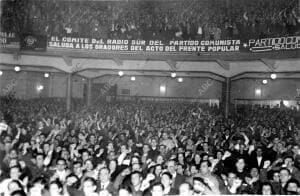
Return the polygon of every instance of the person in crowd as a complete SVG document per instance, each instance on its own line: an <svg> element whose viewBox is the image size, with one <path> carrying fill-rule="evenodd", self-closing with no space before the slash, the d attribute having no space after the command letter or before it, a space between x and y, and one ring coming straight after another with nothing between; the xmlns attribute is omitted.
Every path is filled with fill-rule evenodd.
<svg viewBox="0 0 300 196"><path fill-rule="evenodd" d="M74 174L73 173L69 174L66 178L66 180L65 185L67 190L70 195L78 196L82 196L83 195L82 191L79 190L81 183L80 179Z"/></svg>
<svg viewBox="0 0 300 196"><path fill-rule="evenodd" d="M11 194L16 191L20 190L22 191L24 189L23 186L20 181L16 180L13 180L9 182L8 186L8 190L10 193Z"/></svg>
<svg viewBox="0 0 300 196"><path fill-rule="evenodd" d="M186 182L185 182L181 184L179 188L179 196L192 196L193 194L193 189L192 185Z"/></svg>
<svg viewBox="0 0 300 196"><path fill-rule="evenodd" d="M82 186L82 191L83 189L84 196L98 196L98 193L96 192L97 188L97 183L95 179L91 177L87 177L85 178L84 178Z"/></svg>
<svg viewBox="0 0 300 196"><path fill-rule="evenodd" d="M238 189L241 185L241 181L237 176L237 174L233 171L229 171L227 174L226 178L224 179L225 183L225 188L224 193L227 194L236 194L238 191Z"/></svg>
<svg viewBox="0 0 300 196"><path fill-rule="evenodd" d="M208 186L211 191L214 191L215 194L220 194L219 181L215 175L211 173L210 169L211 165L211 163L207 160L202 160L200 164L200 171L198 175L196 175L205 181L205 182Z"/></svg>
<svg viewBox="0 0 300 196"><path fill-rule="evenodd" d="M59 180L55 180L51 182L50 181L49 188L49 192L50 196L69 196L67 192L64 191L63 185Z"/></svg>
<svg viewBox="0 0 300 196"><path fill-rule="evenodd" d="M300 191L300 186L299 181L298 181L294 179L290 179L286 184L284 188L284 193L286 193L288 195L299 195Z"/></svg>
<svg viewBox="0 0 300 196"><path fill-rule="evenodd" d="M282 167L284 168L281 168L279 173L280 175L280 189L279 193L281 194L285 194L284 189L284 188L287 184L287 182L291 179L291 175L290 170L286 169L288 168Z"/></svg>
<svg viewBox="0 0 300 196"><path fill-rule="evenodd" d="M174 177L170 174L172 173L167 172L163 172L161 175L161 183L163 184L164 188L164 195L174 195L178 194L178 193L177 189L173 188L172 186L173 180L172 182L173 178Z"/></svg>
<svg viewBox="0 0 300 196"><path fill-rule="evenodd" d="M263 162L264 164L265 159L263 155L263 151L261 147L257 147L256 151L252 153L251 154L249 158L250 158L249 163L249 167L256 167L260 169L263 167Z"/></svg>
<svg viewBox="0 0 300 196"><path fill-rule="evenodd" d="M53 169L53 174L50 178L53 180L57 180L57 179L61 181L61 182L65 182L67 175L71 172L65 167L67 167L66 162L66 160L62 158L58 158L56 162L56 167L54 171Z"/></svg>
<svg viewBox="0 0 300 196"><path fill-rule="evenodd" d="M193 180L193 185L194 195L198 196L199 195L208 195L213 194L212 190L208 184L208 183L205 182L203 178L199 177L194 177Z"/></svg>
<svg viewBox="0 0 300 196"><path fill-rule="evenodd" d="M298 168L294 166L294 158L291 156L286 156L286 158L285 156L283 160L284 164L283 167L287 167L285 168L289 169L290 173L291 173L291 177L295 179L299 182L300 182L300 172Z"/></svg>
<svg viewBox="0 0 300 196"><path fill-rule="evenodd" d="M154 183L151 187L151 196L163 196L164 194L164 188L163 184L159 183Z"/></svg>
<svg viewBox="0 0 300 196"><path fill-rule="evenodd" d="M172 183L172 187L176 189L178 192L179 185L185 181L185 177L182 175L177 173L176 168L176 162L173 160L169 160L167 164L167 168L168 172L173 176L171 177Z"/></svg>
<svg viewBox="0 0 300 196"><path fill-rule="evenodd" d="M45 155L42 153L37 153L35 156L35 164L31 162L29 166L29 168L33 176L31 177L34 179L41 176L45 176L50 177L50 172L47 166L44 164L45 160Z"/></svg>
<svg viewBox="0 0 300 196"><path fill-rule="evenodd" d="M295 134L300 128L300 124L297 120L297 113L291 109L239 106L229 119L223 117L218 107L195 103L165 103L146 101L133 102L129 101L116 101L112 103L97 103L90 109L84 110L79 106L83 103L74 104L74 111L68 113L58 108L64 108L64 103L56 99L34 100L11 100L3 105L7 125L7 129L0 131L0 148L4 155L0 163L0 193L7 196L16 191L22 191L31 196L72 195L76 196L89 195L155 195L178 194L182 195L223 194L299 194L299 149L297 144L300 140ZM19 133L17 126L21 129L18 141L14 142L13 147L6 148ZM8 110L10 114L18 114L8 118ZM68 138L72 132L72 139Z"/></svg>
<svg viewBox="0 0 300 196"><path fill-rule="evenodd" d="M246 1L241 4L237 0L223 1L219 3L214 2L198 1L189 0L184 2L180 1L168 2L149 2L146 5L141 2L117 2L113 1L108 3L98 2L81 2L80 5L75 2L69 2L68 6L64 6L64 2L49 1L41 3L33 2L29 4L22 2L18 2L14 4L8 2L4 2L3 9L1 29L5 32L11 32L17 29L21 32L32 32L40 35L55 36L84 37L110 39L116 38L121 39L134 39L134 40L159 38L165 40L211 40L249 38L258 37L288 35L295 35L299 33L299 18L297 1L289 0L278 0L277 4L268 0L264 1L258 0ZM55 122L56 127L49 131L53 136L63 130L65 126ZM92 8L101 7L101 12ZM69 10L73 10L73 15L69 14ZM29 16L24 19L24 15ZM49 126L49 123L43 126ZM11 13L19 13L14 15Z"/></svg>
<svg viewBox="0 0 300 196"><path fill-rule="evenodd" d="M245 179L248 173L246 169L246 165L245 160L243 157L238 157L235 164L237 176L244 181L245 181Z"/></svg>
<svg viewBox="0 0 300 196"><path fill-rule="evenodd" d="M74 161L73 164L73 170L72 170L73 172L81 182L82 178L83 179L84 174L83 169L83 165L81 161Z"/></svg>
<svg viewBox="0 0 300 196"><path fill-rule="evenodd" d="M130 187L126 186L122 187L121 187L118 192L118 196L132 196L132 192Z"/></svg>
<svg viewBox="0 0 300 196"><path fill-rule="evenodd" d="M34 179L32 183L29 187L28 194L30 196L38 196L49 195L49 190L48 192L47 185L48 183L46 178L44 177L38 177Z"/></svg>
<svg viewBox="0 0 300 196"><path fill-rule="evenodd" d="M259 191L258 194L265 195L273 195L274 193L274 191L271 183L267 182L263 182L265 183L262 183Z"/></svg>
<svg viewBox="0 0 300 196"><path fill-rule="evenodd" d="M131 174L131 187L130 185L131 189L131 192L132 196L141 196L143 195L143 191L141 189L142 182L143 180L142 173L138 171L133 171Z"/></svg>
<svg viewBox="0 0 300 196"><path fill-rule="evenodd" d="M14 166L9 169L9 178L7 178L1 181L0 184L0 193L3 194L5 195L3 196L9 196L11 192L10 193L9 187L10 189L9 185L11 182L15 182L13 184L19 185L23 186L22 183L21 179L20 181L21 171L22 173L21 168L20 166Z"/></svg>
<svg viewBox="0 0 300 196"><path fill-rule="evenodd" d="M99 178L98 189L101 194L102 191L103 195L106 191L107 192L112 195L118 194L117 193L116 187L120 187L119 186L114 184L114 183L110 181L109 170L107 167L103 167L105 168L101 168L99 172Z"/></svg>

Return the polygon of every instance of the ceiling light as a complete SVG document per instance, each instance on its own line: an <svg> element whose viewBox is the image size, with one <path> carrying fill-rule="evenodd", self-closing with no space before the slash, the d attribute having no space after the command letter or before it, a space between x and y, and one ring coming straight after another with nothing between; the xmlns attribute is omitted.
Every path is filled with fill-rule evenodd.
<svg viewBox="0 0 300 196"><path fill-rule="evenodd" d="M267 84L268 82L269 81L265 79L261 82L264 84Z"/></svg>
<svg viewBox="0 0 300 196"><path fill-rule="evenodd" d="M14 70L17 72L21 71L20 70L20 67L19 66L15 66Z"/></svg>
<svg viewBox="0 0 300 196"><path fill-rule="evenodd" d="M273 73L272 75L271 73L271 79L273 79L273 80L277 78L277 74Z"/></svg>

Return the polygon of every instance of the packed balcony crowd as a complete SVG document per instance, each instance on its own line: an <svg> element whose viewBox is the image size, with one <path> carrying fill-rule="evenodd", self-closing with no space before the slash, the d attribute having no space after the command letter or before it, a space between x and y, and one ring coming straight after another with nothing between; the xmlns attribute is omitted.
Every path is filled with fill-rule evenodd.
<svg viewBox="0 0 300 196"><path fill-rule="evenodd" d="M31 100L19 100L12 97L1 97L0 146L0 195L11 196L146 196L178 195L185 196L232 194L287 194L300 195L300 189L300 128L298 111L282 107L239 106L228 118L224 118L218 106L210 106L205 104L180 102L174 103L144 101L140 100L130 101L94 101L91 107L83 107L83 102L79 100L73 102L74 106L71 112L66 113L64 99L43 98Z"/></svg>
<svg viewBox="0 0 300 196"><path fill-rule="evenodd" d="M174 0L160 1L162 0L144 1L139 0L133 1L73 1L51 0L5 0L0 2L2 7L1 16L1 31L23 33L31 33L50 36L66 36L96 38L135 39L186 40L205 39L203 40L234 39L243 39L267 37L293 35L299 35L300 12L299 8L299 4L297 0L184 0Z"/></svg>

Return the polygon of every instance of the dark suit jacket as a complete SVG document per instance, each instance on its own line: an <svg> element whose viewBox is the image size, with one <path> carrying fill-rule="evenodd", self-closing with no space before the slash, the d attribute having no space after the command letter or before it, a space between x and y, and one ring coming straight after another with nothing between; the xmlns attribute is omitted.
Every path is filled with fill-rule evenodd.
<svg viewBox="0 0 300 196"><path fill-rule="evenodd" d="M106 190L112 195L117 195L118 194L118 190L117 190L112 182L109 182L108 186L104 189ZM97 192L101 191L101 182L98 182L97 187Z"/></svg>
<svg viewBox="0 0 300 196"><path fill-rule="evenodd" d="M184 180L186 180L184 176L182 175L177 174L175 178L176 179L173 179L172 189L173 188L177 190L178 190L180 185L184 182L186 181Z"/></svg>
<svg viewBox="0 0 300 196"><path fill-rule="evenodd" d="M83 191L79 190L76 189L71 187L67 187L67 189L68 193L72 196L84 196L84 195Z"/></svg>
<svg viewBox="0 0 300 196"><path fill-rule="evenodd" d="M258 169L262 169L264 164L264 161L266 160L263 156L261 161L259 165L258 163L257 156L250 156L249 165L251 167L257 167Z"/></svg>
<svg viewBox="0 0 300 196"><path fill-rule="evenodd" d="M177 191L178 188L176 189L172 187L168 193L165 195L178 195L179 193L178 189Z"/></svg>
<svg viewBox="0 0 300 196"><path fill-rule="evenodd" d="M130 185L132 186L130 186L132 190L132 196L143 196L143 192L139 190L137 191L135 191L134 186Z"/></svg>

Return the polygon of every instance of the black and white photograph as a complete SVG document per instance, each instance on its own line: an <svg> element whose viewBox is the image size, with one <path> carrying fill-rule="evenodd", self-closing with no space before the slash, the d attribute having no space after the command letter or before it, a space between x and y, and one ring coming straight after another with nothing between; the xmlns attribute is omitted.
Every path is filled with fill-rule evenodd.
<svg viewBox="0 0 300 196"><path fill-rule="evenodd" d="M191 196L214 195L300 195L300 0L0 0L0 196Z"/></svg>

